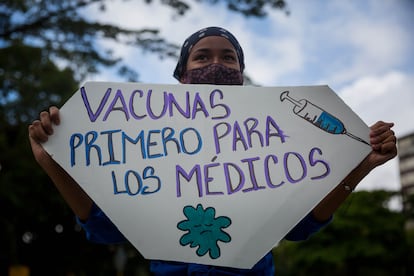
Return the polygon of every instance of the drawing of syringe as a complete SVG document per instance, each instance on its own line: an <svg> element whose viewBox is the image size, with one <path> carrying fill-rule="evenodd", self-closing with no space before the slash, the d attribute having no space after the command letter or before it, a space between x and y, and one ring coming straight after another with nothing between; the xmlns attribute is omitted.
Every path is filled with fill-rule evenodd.
<svg viewBox="0 0 414 276"><path fill-rule="evenodd" d="M370 145L369 143L351 133L347 132L343 123L336 117L317 106L305 99L295 100L289 96L289 91L285 91L281 93L280 98L281 102L287 100L294 104L293 112L300 117L311 123L321 129L331 134L344 134L352 138L365 144Z"/></svg>

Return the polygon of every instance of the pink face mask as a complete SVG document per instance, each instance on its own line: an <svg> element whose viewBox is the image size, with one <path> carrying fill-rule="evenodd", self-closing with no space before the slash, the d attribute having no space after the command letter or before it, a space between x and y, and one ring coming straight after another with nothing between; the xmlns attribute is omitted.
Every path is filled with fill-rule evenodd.
<svg viewBox="0 0 414 276"><path fill-rule="evenodd" d="M199 68L186 71L182 77L182 83L187 84L203 84L226 85L243 85L243 78L242 74L239 70L233 69L217 63L214 63L209 65Z"/></svg>

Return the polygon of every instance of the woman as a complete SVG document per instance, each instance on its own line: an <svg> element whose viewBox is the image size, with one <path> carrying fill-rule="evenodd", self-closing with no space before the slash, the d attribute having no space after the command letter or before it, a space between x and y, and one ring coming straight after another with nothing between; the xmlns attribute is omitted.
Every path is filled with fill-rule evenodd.
<svg viewBox="0 0 414 276"><path fill-rule="evenodd" d="M230 32L218 27L209 27L193 34L183 44L180 56L174 75L181 83L188 84L243 85L244 58L243 51L236 39ZM29 137L35 159L50 177L62 195L76 215L91 241L106 243L117 243L126 241L123 236L106 216L72 178L46 153L41 144L47 140L49 135L53 135L53 124L59 124L59 110L55 107L51 107L48 112L40 112L40 119L33 122L29 127ZM387 123L379 121L370 128L370 141L372 148L371 153L297 225L287 234L286 239L293 240L304 240L330 222L333 214L357 185L371 170L396 156L396 138L392 129L393 123ZM151 261L151 271L156 275L195 275L199 274L220 275L274 275L274 265L272 256L270 252L250 270L216 267L203 265L174 262L156 261Z"/></svg>

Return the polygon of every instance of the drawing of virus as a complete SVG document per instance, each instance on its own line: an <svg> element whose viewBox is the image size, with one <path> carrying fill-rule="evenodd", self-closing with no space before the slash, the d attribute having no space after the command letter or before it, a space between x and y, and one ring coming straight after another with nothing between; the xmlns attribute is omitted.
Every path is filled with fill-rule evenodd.
<svg viewBox="0 0 414 276"><path fill-rule="evenodd" d="M211 259L216 259L220 257L220 249L218 245L218 241L227 243L231 241L231 237L225 232L222 229L231 225L231 219L227 217L223 216L215 218L215 210L212 206L205 209L204 210L202 205L198 204L196 209L192 206L186 206L183 208L183 212L187 219L182 221L177 224L178 229L188 232L182 236L179 243L183 246L190 244L191 249L192 248L199 246L196 252L199 257L203 256L208 252Z"/></svg>

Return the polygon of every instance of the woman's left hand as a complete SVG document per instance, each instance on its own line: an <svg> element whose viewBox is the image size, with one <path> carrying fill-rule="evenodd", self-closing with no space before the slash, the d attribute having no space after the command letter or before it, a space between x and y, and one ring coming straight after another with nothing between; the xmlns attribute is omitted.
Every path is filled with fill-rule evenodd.
<svg viewBox="0 0 414 276"><path fill-rule="evenodd" d="M366 159L372 168L379 166L385 163L397 155L396 138L394 131L391 129L394 125L394 123L390 123L379 121L370 127L370 140L372 151Z"/></svg>

